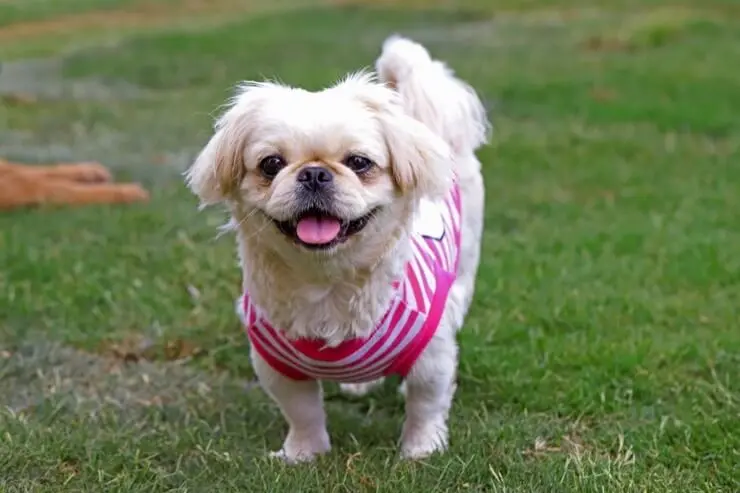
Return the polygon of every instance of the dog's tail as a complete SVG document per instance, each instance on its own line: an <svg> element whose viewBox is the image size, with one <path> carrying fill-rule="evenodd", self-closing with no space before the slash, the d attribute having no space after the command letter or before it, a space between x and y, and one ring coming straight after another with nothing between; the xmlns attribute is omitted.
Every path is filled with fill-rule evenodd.
<svg viewBox="0 0 740 493"><path fill-rule="evenodd" d="M451 69L442 62L431 58L427 50L421 45L408 39L396 35L390 37L384 42L381 55L376 62L376 69L380 79L398 91L409 114L419 120L446 140L456 154L463 155L473 152L488 140L491 128L484 106L473 88L465 82L457 78Z"/></svg>

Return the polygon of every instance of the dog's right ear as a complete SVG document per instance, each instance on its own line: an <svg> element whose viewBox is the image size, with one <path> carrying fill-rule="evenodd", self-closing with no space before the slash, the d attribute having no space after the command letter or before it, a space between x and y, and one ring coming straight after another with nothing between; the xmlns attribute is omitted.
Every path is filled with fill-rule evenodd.
<svg viewBox="0 0 740 493"><path fill-rule="evenodd" d="M238 192L246 174L244 159L245 148L252 133L263 103L282 87L269 82L259 83L250 82L242 85L238 93L233 99L230 107L216 122L215 133L184 175L188 186L200 199L204 206L231 200L238 200Z"/></svg>
<svg viewBox="0 0 740 493"><path fill-rule="evenodd" d="M243 180L245 171L242 154L240 146L229 137L227 128L219 128L197 157L192 165L185 174L187 186L200 198L202 205L210 205L227 200L234 195L235 190Z"/></svg>

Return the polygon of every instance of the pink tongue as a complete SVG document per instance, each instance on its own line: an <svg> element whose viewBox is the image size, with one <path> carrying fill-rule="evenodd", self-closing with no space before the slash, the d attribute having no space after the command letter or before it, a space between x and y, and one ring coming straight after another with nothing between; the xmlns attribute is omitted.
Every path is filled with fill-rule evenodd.
<svg viewBox="0 0 740 493"><path fill-rule="evenodd" d="M339 220L328 217L305 217L298 222L296 230L296 234L301 241L307 244L324 244L329 243L339 235L341 227Z"/></svg>

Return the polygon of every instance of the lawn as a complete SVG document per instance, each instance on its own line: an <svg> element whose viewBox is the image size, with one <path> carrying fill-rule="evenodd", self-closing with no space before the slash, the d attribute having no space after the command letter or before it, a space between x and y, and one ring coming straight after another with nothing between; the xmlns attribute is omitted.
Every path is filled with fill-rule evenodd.
<svg viewBox="0 0 740 493"><path fill-rule="evenodd" d="M740 490L740 122L740 8L734 0L681 1L579 0L344 1L128 0L0 0L0 157L27 162L99 159L121 179L142 181L154 194L145 205L21 210L0 217L0 492L441 491L532 492L736 492ZM316 89L375 60L382 39L397 31L421 41L476 87L490 109L495 132L492 144L480 151L487 185L486 231L476 299L461 336L460 388L451 415L451 449L420 464L398 461L396 447L404 406L391 384L369 398L354 400L326 390L333 452L313 465L287 467L265 456L280 445L286 426L276 409L253 382L245 338L231 307L240 285L233 238L216 234L226 216L218 209L199 212L180 175L209 136L214 116L239 80L270 77Z"/></svg>

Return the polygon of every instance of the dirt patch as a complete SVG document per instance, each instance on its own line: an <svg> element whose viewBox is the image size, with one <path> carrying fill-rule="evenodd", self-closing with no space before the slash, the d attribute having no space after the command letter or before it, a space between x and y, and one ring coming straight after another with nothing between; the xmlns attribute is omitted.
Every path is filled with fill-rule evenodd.
<svg viewBox="0 0 740 493"><path fill-rule="evenodd" d="M230 15L296 8L303 6L319 5L325 2L305 0L253 0L248 2L236 0L186 0L175 3L154 3L143 1L125 9L92 11L78 14L65 15L43 20L15 23L0 29L0 41L14 41L89 30L98 31L102 29L141 28L172 24L185 19L202 16Z"/></svg>
<svg viewBox="0 0 740 493"><path fill-rule="evenodd" d="M723 22L721 17L715 12L696 10L685 8L658 8L631 15L616 23L615 27L597 35L591 35L581 43L583 49L590 51L613 52L629 52L660 47L680 40L689 35L692 29L702 24L716 28Z"/></svg>
<svg viewBox="0 0 740 493"><path fill-rule="evenodd" d="M558 440L549 441L542 437L536 437L533 446L522 451L523 455L529 458L536 459L546 457L554 454L566 456L578 469L582 469L584 465L600 461L610 463L620 468L634 465L635 455L631 447L626 444L623 435L619 435L615 444L608 449L587 443L576 433L571 433L563 436Z"/></svg>
<svg viewBox="0 0 740 493"><path fill-rule="evenodd" d="M134 362L115 357L102 357L59 345L45 343L27 344L15 350L0 350L0 394L6 407L14 412L31 412L33 408L51 399L64 401L75 408L96 409L102 406L113 406L124 411L135 411L135 408L184 403L188 398L211 399L228 388L234 390L254 389L255 385L249 381L240 381L226 375L207 374L178 363L154 363L143 360Z"/></svg>
<svg viewBox="0 0 740 493"><path fill-rule="evenodd" d="M159 344L150 339L139 336L131 336L120 340L104 342L99 348L99 352L107 356L126 362L152 361L161 360L168 361L187 360L198 357L204 354L205 350L192 342L179 338L168 340Z"/></svg>
<svg viewBox="0 0 740 493"><path fill-rule="evenodd" d="M88 78L73 80L64 79L62 75L62 59L38 59L2 63L0 67L0 96L10 104L32 104L41 100L65 99L70 100L112 100L129 99L142 96L145 92L140 88L121 80L111 81L104 81L92 78Z"/></svg>

